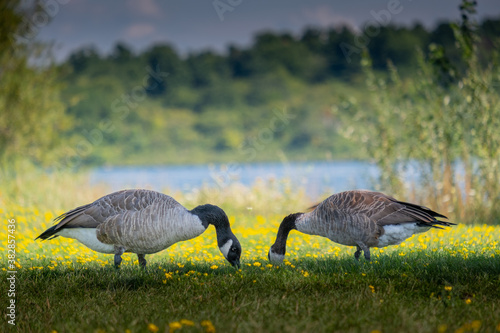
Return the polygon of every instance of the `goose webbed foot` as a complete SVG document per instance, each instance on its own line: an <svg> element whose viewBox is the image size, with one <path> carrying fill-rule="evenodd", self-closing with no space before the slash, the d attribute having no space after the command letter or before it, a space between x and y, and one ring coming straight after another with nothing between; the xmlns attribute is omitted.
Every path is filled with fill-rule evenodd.
<svg viewBox="0 0 500 333"><path fill-rule="evenodd" d="M145 258L145 255L143 254L137 254L138 258L139 264L141 267L141 268L145 269L147 262Z"/></svg>

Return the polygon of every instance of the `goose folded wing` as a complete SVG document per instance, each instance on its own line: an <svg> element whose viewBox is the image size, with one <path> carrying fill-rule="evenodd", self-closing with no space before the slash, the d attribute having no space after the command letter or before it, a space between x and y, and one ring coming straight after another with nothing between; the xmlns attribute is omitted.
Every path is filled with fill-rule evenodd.
<svg viewBox="0 0 500 333"><path fill-rule="evenodd" d="M161 193L145 190L122 190L124 191L115 192L101 198L90 204L79 207L63 214L55 219L56 222L59 221L55 229L66 228L96 228L101 224L108 220L128 212L141 211L152 205L161 201L169 207L175 207L181 205L172 198Z"/></svg>
<svg viewBox="0 0 500 333"><path fill-rule="evenodd" d="M400 201L385 195L381 194L373 197L375 203L373 205L374 209L370 210L370 218L375 221L379 226L404 223L416 223L432 226L435 224L441 224L441 221L436 220L436 217L445 218L445 216L435 212L426 207Z"/></svg>

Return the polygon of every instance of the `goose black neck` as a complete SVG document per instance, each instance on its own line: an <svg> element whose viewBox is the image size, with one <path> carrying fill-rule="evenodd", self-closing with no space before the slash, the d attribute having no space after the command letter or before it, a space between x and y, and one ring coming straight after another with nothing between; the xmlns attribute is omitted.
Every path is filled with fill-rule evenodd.
<svg viewBox="0 0 500 333"><path fill-rule="evenodd" d="M224 244L228 240L234 236L231 230L228 218L224 211L220 207L208 204L198 206L189 212L193 214L198 216L202 222L203 226L207 229L210 224L215 226L217 236L217 240L219 245Z"/></svg>
<svg viewBox="0 0 500 333"><path fill-rule="evenodd" d="M290 231L296 228L296 222L297 218L301 216L304 213L296 213L287 216L283 220L279 227L276 240L272 247L273 253L284 255L286 251L286 242Z"/></svg>

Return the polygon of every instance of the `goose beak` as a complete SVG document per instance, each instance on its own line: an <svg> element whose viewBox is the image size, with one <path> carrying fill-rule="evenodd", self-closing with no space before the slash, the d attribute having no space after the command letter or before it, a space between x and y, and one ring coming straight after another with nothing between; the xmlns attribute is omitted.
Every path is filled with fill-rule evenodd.
<svg viewBox="0 0 500 333"><path fill-rule="evenodd" d="M240 260L238 259L236 260L231 262L231 263L235 268L239 269L240 267Z"/></svg>

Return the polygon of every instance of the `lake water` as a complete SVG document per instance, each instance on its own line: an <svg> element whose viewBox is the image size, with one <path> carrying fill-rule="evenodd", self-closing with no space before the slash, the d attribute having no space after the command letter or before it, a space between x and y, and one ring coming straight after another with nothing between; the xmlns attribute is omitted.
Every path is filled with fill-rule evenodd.
<svg viewBox="0 0 500 333"><path fill-rule="evenodd" d="M358 161L322 161L318 162L262 163L242 164L198 165L135 167L103 167L94 169L91 173L91 184L105 184L114 191L126 188L148 188L166 193L174 191L188 192L201 186L218 187L223 187L235 182L250 186L258 180L287 179L291 181L294 186L305 188L308 195L315 198L328 193L333 193L351 189L373 189L373 180L377 178L379 173L378 169L374 164Z"/></svg>

